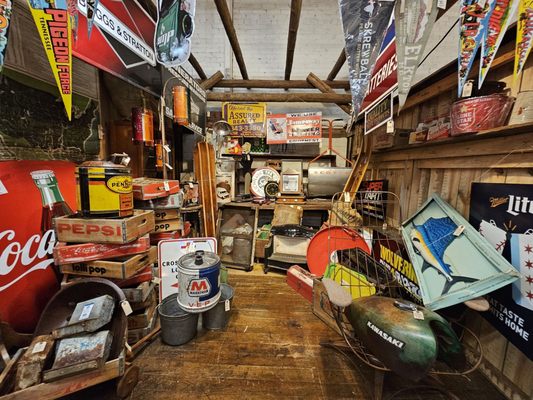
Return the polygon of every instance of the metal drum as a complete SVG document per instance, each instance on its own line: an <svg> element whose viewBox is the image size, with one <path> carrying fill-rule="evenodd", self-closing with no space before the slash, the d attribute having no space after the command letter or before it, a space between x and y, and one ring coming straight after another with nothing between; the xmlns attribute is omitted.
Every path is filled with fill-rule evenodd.
<svg viewBox="0 0 533 400"><path fill-rule="evenodd" d="M76 192L78 211L85 217L125 217L133 215L133 207L132 176L129 168L109 162L95 161L82 163L77 169L76 167Z"/></svg>
<svg viewBox="0 0 533 400"><path fill-rule="evenodd" d="M178 295L178 303L184 310L194 313L199 313L213 308L217 303L220 297L220 259L215 253L200 251L193 252L185 255L179 259L178 264L177 272L179 288Z"/></svg>

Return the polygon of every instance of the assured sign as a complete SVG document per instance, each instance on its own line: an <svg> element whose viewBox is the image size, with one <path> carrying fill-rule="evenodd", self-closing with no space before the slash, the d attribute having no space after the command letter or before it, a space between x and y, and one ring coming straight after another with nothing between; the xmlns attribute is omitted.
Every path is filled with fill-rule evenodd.
<svg viewBox="0 0 533 400"><path fill-rule="evenodd" d="M247 104L243 103L223 103L222 108L222 116L232 127L234 132L239 135L246 136L259 137L264 136L266 119L266 103L251 103Z"/></svg>

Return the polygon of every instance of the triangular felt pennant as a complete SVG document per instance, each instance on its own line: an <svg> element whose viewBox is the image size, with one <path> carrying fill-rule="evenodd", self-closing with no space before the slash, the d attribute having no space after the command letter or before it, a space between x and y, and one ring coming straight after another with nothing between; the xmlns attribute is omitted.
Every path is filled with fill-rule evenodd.
<svg viewBox="0 0 533 400"><path fill-rule="evenodd" d="M0 0L0 72L2 71L2 67L4 63L5 53L7 48L8 38L8 32L10 25L10 19L12 12L12 0Z"/></svg>
<svg viewBox="0 0 533 400"><path fill-rule="evenodd" d="M181 65L187 61L191 52L191 40L194 30L194 20L196 0L190 0L186 2L173 2L166 0L158 0L158 20L156 30L154 37L154 47L156 51L157 61L167 67L173 67Z"/></svg>
<svg viewBox="0 0 533 400"><path fill-rule="evenodd" d="M533 0L520 0L518 8L516 44L515 50L514 81L516 81L523 68L531 50L533 39Z"/></svg>
<svg viewBox="0 0 533 400"><path fill-rule="evenodd" d="M354 114L358 115L362 101L366 93L373 69L379 53L393 11L394 1L358 0L339 0L340 11L345 40L345 48L349 69L350 86L352 95Z"/></svg>
<svg viewBox="0 0 533 400"><path fill-rule="evenodd" d="M458 73L458 97L462 96L463 89L473 64L476 53L482 38L482 21L487 15L489 8L489 2L495 0L462 0L460 12L460 22L459 27L460 31L459 38Z"/></svg>
<svg viewBox="0 0 533 400"><path fill-rule="evenodd" d="M78 24L79 18L79 14L77 4L77 0L68 0L68 11L70 19L72 32L73 34L74 41L77 41Z"/></svg>
<svg viewBox="0 0 533 400"><path fill-rule="evenodd" d="M62 0L56 0L55 4L55 8L33 8L49 4L45 2L38 3L31 0L28 0L29 7L36 25L60 93L69 120L71 120L72 100L72 51L70 18L68 14L66 1Z"/></svg>
<svg viewBox="0 0 533 400"><path fill-rule="evenodd" d="M513 16L516 11L518 4L518 0L495 0L491 2L488 17L484 21L483 39L481 43L481 56L478 87L481 87L493 61L506 31Z"/></svg>
<svg viewBox="0 0 533 400"><path fill-rule="evenodd" d="M88 37L90 40L93 25L96 14L96 11L98 7L99 1L100 0L87 0L87 21Z"/></svg>
<svg viewBox="0 0 533 400"><path fill-rule="evenodd" d="M429 36L438 14L438 9L432 0L398 0L395 7L396 51L398 62L398 70L397 68L398 79L399 110L404 105L421 58L422 58Z"/></svg>

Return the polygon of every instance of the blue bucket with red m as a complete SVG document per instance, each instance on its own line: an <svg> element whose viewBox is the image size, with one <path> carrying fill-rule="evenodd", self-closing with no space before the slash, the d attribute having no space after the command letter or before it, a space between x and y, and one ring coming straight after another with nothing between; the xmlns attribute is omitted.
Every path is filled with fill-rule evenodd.
<svg viewBox="0 0 533 400"><path fill-rule="evenodd" d="M178 293L178 302L181 308L192 313L200 313L215 307L220 297L220 259L215 253L200 251L194 253L190 253L183 256L179 259L177 271L179 288Z"/></svg>

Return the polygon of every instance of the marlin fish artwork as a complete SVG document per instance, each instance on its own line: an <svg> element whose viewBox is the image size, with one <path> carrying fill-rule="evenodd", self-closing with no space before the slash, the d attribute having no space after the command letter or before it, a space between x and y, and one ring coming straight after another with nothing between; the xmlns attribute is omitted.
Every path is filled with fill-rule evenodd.
<svg viewBox="0 0 533 400"><path fill-rule="evenodd" d="M422 257L425 262L422 272L429 267L433 267L447 279L442 293L448 292L452 285L460 281L465 282L472 282L478 279L454 275L452 267L444 262L444 254L446 250L456 237L454 233L458 226L447 216L442 218L429 218L424 224L420 225L413 224L413 228L410 235L413 246L418 254Z"/></svg>

